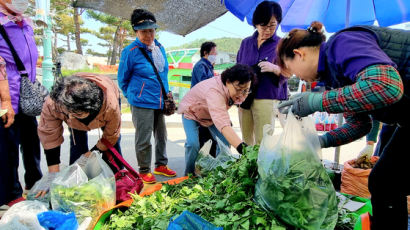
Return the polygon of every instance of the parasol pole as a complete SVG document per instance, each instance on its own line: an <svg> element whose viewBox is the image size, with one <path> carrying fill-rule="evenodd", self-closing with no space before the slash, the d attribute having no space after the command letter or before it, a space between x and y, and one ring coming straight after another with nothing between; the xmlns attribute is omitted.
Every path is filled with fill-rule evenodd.
<svg viewBox="0 0 410 230"><path fill-rule="evenodd" d="M338 170L339 168L340 155L340 151L341 147L339 146L335 148L334 163L334 165L333 169ZM347 0L346 3L346 9L345 24L345 28L347 28L349 26L350 22L350 0ZM338 115L338 127L341 127L343 124L343 114L341 113L339 114Z"/></svg>

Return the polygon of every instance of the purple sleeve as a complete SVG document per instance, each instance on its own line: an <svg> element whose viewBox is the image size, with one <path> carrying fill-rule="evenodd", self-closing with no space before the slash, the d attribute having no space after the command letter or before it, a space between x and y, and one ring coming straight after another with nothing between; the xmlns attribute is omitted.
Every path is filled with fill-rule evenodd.
<svg viewBox="0 0 410 230"><path fill-rule="evenodd" d="M336 35L331 45L328 56L329 61L335 63L337 68L343 72L345 76L350 78L353 82L356 81L356 75L367 66L378 64L383 64L396 66L392 60L382 51L377 42L375 35L368 32L360 31L346 31Z"/></svg>
<svg viewBox="0 0 410 230"><path fill-rule="evenodd" d="M236 62L241 64L242 54L244 45L244 41L246 40L242 40L240 47L237 54L236 61Z"/></svg>

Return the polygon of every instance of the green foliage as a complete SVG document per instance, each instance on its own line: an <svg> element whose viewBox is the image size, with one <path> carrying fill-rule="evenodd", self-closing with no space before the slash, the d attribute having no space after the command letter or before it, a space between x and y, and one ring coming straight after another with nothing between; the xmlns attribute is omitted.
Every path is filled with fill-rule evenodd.
<svg viewBox="0 0 410 230"><path fill-rule="evenodd" d="M251 146L246 148L246 153L238 160L225 169L218 167L206 177L202 178L191 178L176 185L164 185L162 189L149 196L141 198L137 195L133 195L134 201L130 208L124 212L118 211L112 215L109 222L104 228L109 229L166 229L170 218L187 210L196 214L215 225L220 226L227 230L238 229L264 229L286 230L277 220L262 209L253 201L254 185L258 177L257 166L258 146Z"/></svg>
<svg viewBox="0 0 410 230"><path fill-rule="evenodd" d="M84 68L84 69L75 70L71 70L63 69L61 71L63 76L70 76L76 73L81 72L98 73L105 73L101 71L97 68L91 68L93 69L88 68Z"/></svg>
<svg viewBox="0 0 410 230"><path fill-rule="evenodd" d="M223 37L225 38L220 38L211 40L203 39L198 39L186 44L180 46L172 47L168 47L165 49L170 50L182 49L193 48L200 48L202 43L206 42L207 41L213 41L217 46L217 50L229 53L235 54L238 52L242 39L240 38L233 38Z"/></svg>

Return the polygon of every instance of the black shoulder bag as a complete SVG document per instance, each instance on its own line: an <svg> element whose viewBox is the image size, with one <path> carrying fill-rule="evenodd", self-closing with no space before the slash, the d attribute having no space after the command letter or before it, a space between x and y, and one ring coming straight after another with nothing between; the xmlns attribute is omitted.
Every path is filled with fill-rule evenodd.
<svg viewBox="0 0 410 230"><path fill-rule="evenodd" d="M0 33L8 45L12 54L19 73L21 77L19 105L21 112L29 116L37 116L41 114L42 108L46 97L49 93L47 89L36 79L34 83L28 78L28 74L23 64L9 38L3 26L0 24Z"/></svg>
<svg viewBox="0 0 410 230"><path fill-rule="evenodd" d="M169 116L170 115L174 114L177 108L173 98L172 92L170 90L168 94L167 94L165 90L164 86L160 77L158 71L150 57L148 55L145 49L141 47L139 47L140 50L148 61L149 61L153 68L159 82L161 86L162 92L164 99L164 108L163 110L165 115Z"/></svg>

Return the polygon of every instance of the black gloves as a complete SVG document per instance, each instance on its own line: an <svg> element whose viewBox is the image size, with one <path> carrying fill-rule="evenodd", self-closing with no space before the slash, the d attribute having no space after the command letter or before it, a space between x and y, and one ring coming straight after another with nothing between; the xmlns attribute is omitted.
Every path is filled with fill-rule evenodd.
<svg viewBox="0 0 410 230"><path fill-rule="evenodd" d="M243 142L239 144L236 148L236 150L237 150L239 154L243 154L244 149L248 146L245 142Z"/></svg>

